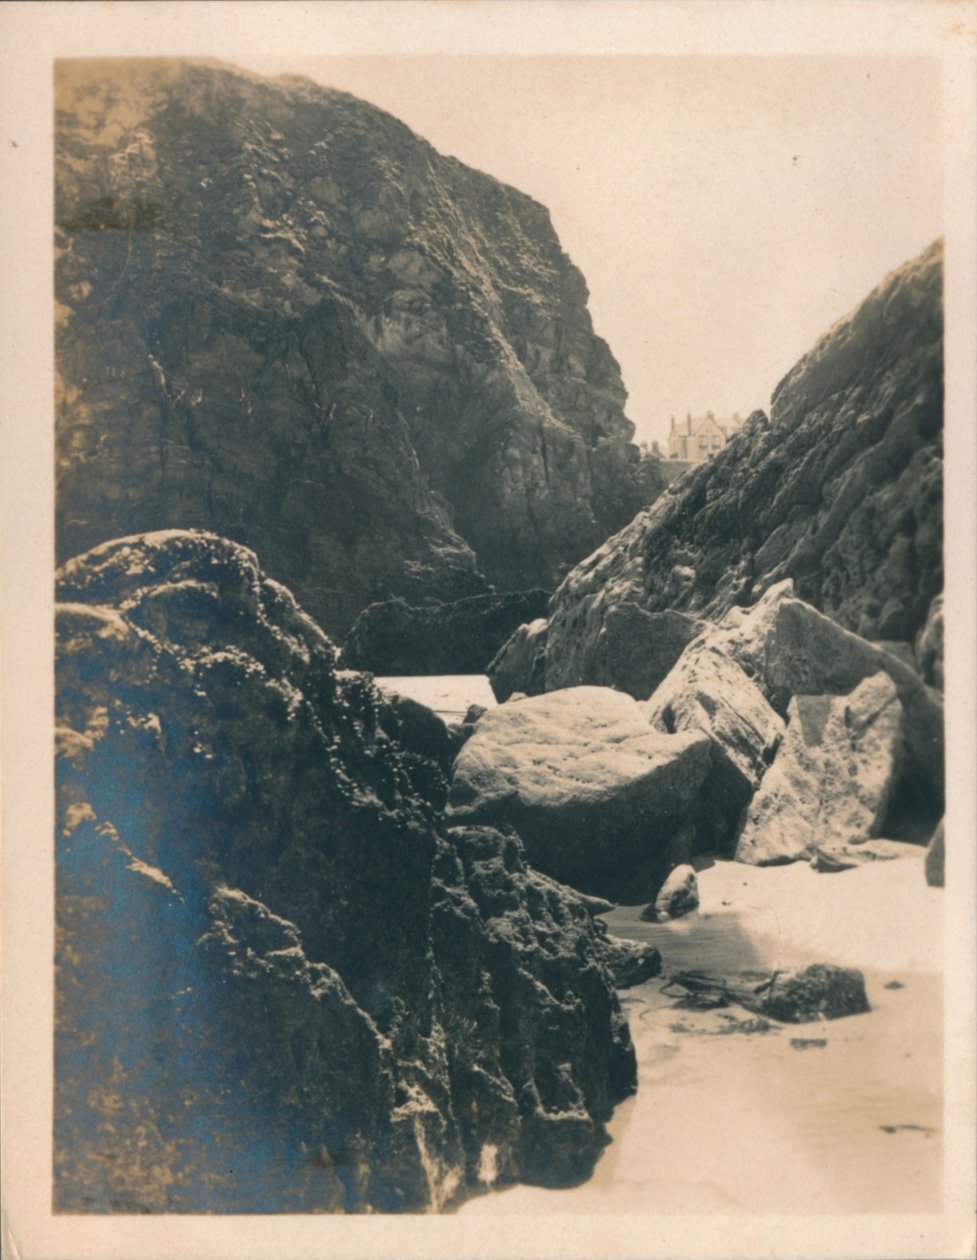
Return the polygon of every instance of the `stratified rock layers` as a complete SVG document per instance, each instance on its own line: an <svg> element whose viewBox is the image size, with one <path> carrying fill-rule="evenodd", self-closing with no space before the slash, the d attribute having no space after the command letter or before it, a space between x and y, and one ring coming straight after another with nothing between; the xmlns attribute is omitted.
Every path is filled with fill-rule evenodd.
<svg viewBox="0 0 977 1260"><path fill-rule="evenodd" d="M288 584L329 633L343 633L364 605L392 594L455 600L487 589L476 569L504 589L552 588L572 564L625 522L660 488L656 461L638 460L617 363L590 325L584 279L562 251L545 208L523 194L438 153L397 120L354 97L292 77L271 81L211 63L143 60L59 63L57 153L58 549L62 559L109 538L162 527L209 528L255 548L268 572Z"/></svg>
<svg viewBox="0 0 977 1260"><path fill-rule="evenodd" d="M840 322L795 366L774 393L770 421L758 412L715 459L690 473L569 574L552 598L547 636L546 689L599 680L603 629L618 609L633 603L651 613L672 609L715 620L733 606L751 604L772 584L791 576L798 596L864 638L911 643L927 624L932 602L942 588L942 423L943 417L942 246L938 243L888 277L851 316Z"/></svg>
<svg viewBox="0 0 977 1260"><path fill-rule="evenodd" d="M435 805L446 787L438 767L387 737L397 723L367 677L334 670L335 649L284 588L262 576L252 552L211 535L174 532L117 540L71 562L59 573L57 924L55 1204L60 1212L415 1211L443 1205L494 1179L566 1184L587 1175L604 1141L603 1120L635 1083L634 1057L593 919L581 898L525 868L519 841L482 826L446 830Z"/></svg>

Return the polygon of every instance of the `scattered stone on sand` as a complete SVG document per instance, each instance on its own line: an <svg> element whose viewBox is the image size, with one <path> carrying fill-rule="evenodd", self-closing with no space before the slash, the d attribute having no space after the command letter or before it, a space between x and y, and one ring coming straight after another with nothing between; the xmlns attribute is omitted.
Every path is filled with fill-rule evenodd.
<svg viewBox="0 0 977 1260"><path fill-rule="evenodd" d="M847 697L798 695L789 702L787 731L775 760L745 812L736 843L736 860L759 865L793 861L810 855L819 847L850 844L877 836L884 818L898 770L904 718L894 683L882 671L864 681Z"/></svg>
<svg viewBox="0 0 977 1260"><path fill-rule="evenodd" d="M623 900L622 887L635 886L634 901L648 900L675 863L670 845L688 819L711 763L709 738L697 732L669 735L651 730L635 699L607 688L580 687L503 704L485 714L455 761L448 810L454 820L512 827L523 840L530 863L554 878L591 893Z"/></svg>
<svg viewBox="0 0 977 1260"><path fill-rule="evenodd" d="M847 844L828 844L818 847L811 856L810 864L813 869L822 873L835 873L874 861L885 861L906 858L919 860L924 852L921 846L900 841L895 841L882 838Z"/></svg>
<svg viewBox="0 0 977 1260"><path fill-rule="evenodd" d="M691 865L679 865L671 871L658 893L653 903L649 904L641 913L642 920L656 922L664 922L682 917L697 909L699 902L698 888L695 871Z"/></svg>
<svg viewBox="0 0 977 1260"><path fill-rule="evenodd" d="M826 1047L828 1043L826 1038L791 1038L789 1044L793 1049L803 1050Z"/></svg>
<svg viewBox="0 0 977 1260"><path fill-rule="evenodd" d="M926 852L925 863L925 876L928 885L935 887L945 887L945 841L944 822L942 818L931 839Z"/></svg>
<svg viewBox="0 0 977 1260"><path fill-rule="evenodd" d="M743 971L727 974L691 970L675 973L661 991L676 998L690 1009L708 1009L734 1003L760 1015L786 1023L800 1023L839 1018L869 1011L863 973L855 969L826 964L813 964L803 968L778 971Z"/></svg>

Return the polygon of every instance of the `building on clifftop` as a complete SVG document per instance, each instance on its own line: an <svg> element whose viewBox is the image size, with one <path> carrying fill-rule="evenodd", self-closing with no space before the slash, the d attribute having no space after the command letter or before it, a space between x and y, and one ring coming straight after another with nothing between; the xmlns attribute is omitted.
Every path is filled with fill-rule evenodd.
<svg viewBox="0 0 977 1260"><path fill-rule="evenodd" d="M677 421L672 415L668 446L668 458L697 464L705 461L724 448L727 443L744 422L737 411L730 420L718 420L710 409L705 416L694 419L689 411L684 421Z"/></svg>

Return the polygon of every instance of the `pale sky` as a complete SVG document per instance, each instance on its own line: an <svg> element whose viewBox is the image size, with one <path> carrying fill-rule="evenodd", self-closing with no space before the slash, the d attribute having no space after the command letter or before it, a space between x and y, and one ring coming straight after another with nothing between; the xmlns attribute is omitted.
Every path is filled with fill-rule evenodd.
<svg viewBox="0 0 977 1260"><path fill-rule="evenodd" d="M918 253L943 231L938 65L924 58L631 56L602 54L589 56L412 56L250 59L247 66L264 74L294 72L351 92L394 114L440 150L517 187L548 206L562 245L587 279L593 322L621 365L637 440L665 437L670 413L715 411L720 416L768 407L771 389L823 332L861 300L892 269Z"/></svg>

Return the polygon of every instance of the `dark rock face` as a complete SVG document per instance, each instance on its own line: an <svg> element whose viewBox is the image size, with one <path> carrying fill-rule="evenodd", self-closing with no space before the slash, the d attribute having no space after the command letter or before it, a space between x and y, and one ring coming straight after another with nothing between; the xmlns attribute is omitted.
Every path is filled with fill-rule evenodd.
<svg viewBox="0 0 977 1260"><path fill-rule="evenodd" d="M383 675L416 674L482 674L499 649L521 623L545 615L549 596L543 589L506 594L473 596L453 603L414 607L397 598L370 605L360 614L344 641L343 658L345 665Z"/></svg>
<svg viewBox="0 0 977 1260"><path fill-rule="evenodd" d="M270 574L287 583L330 633L344 633L363 606L393 594L450 601L488 590L476 567L502 589L552 588L570 566L626 521L660 489L659 461L638 457L617 364L590 324L585 281L562 251L545 208L518 192L439 154L396 119L353 97L292 76L271 81L211 63L143 59L58 63L57 191L58 549L62 560L108 538L163 527L210 528L255 548Z"/></svg>
<svg viewBox="0 0 977 1260"><path fill-rule="evenodd" d="M703 622L676 611L649 612L632 600L625 600L608 609L593 640L584 633L576 653L547 656L545 671L545 690L551 690L583 684L609 686L624 691L638 699L647 699L668 674L686 647L704 628Z"/></svg>
<svg viewBox="0 0 977 1260"><path fill-rule="evenodd" d="M541 694L545 689L545 673L547 621L539 618L531 622L519 626L502 646L489 664L487 670L489 681L496 699L502 704L517 692L530 696Z"/></svg>
<svg viewBox="0 0 977 1260"><path fill-rule="evenodd" d="M552 598L548 629L547 684L569 670L577 681L591 681L592 656L605 622L622 606L633 601L649 612L676 609L694 616L715 618L734 606L751 604L770 584L792 576L798 597L865 638L914 642L942 585L942 246L938 243L886 279L852 315L834 327L780 384L773 397L771 419L757 412L717 457L685 477L568 575Z"/></svg>
<svg viewBox="0 0 977 1260"><path fill-rule="evenodd" d="M944 821L941 819L928 845L925 858L925 877L928 885L942 888L945 884L945 840Z"/></svg>
<svg viewBox="0 0 977 1260"><path fill-rule="evenodd" d="M451 1202L494 1179L563 1184L586 1175L605 1139L602 1123L636 1080L633 1054L590 912L574 894L526 869L518 840L485 828L444 829L437 806L445 782L437 766L388 737L402 720L365 678L335 670L335 649L284 588L262 575L251 552L211 535L171 533L117 540L69 563L59 575L55 1205L60 1212L414 1211Z"/></svg>

